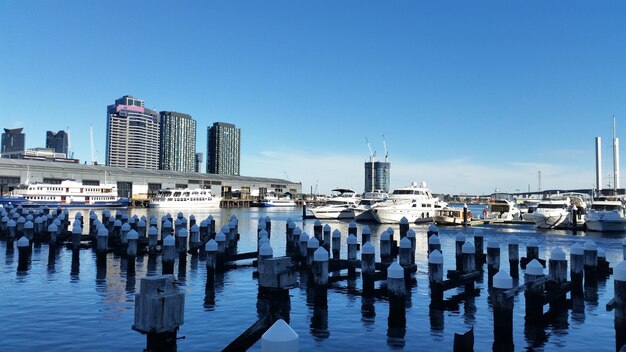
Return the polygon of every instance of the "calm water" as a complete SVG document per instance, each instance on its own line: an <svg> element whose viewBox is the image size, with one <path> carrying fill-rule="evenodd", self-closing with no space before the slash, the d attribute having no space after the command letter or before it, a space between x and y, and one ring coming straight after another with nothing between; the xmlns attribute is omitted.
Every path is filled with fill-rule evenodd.
<svg viewBox="0 0 626 352"><path fill-rule="evenodd" d="M145 276L161 274L160 259L154 267L148 265L147 257L137 259L135 277L127 277L124 260L109 253L106 272L96 270L95 252L90 249L81 249L79 272L72 272L72 252L62 247L50 258L48 246L44 245L34 251L30 268L26 273L17 273L18 252L7 253L6 242L0 242L0 338L3 351L61 350L70 351L140 350L145 347L145 337L131 329L134 318L134 294L138 293L140 279ZM488 302L487 281L476 283L481 295L460 302L454 309L441 312L429 311L426 226L411 225L417 234L417 285L412 287L404 329L388 328L389 305L385 299L365 300L351 292L350 288L361 288L361 279L336 283L328 292L328 310L319 310L307 304L307 294L304 288L291 289L291 326L300 335L300 351L335 351L358 350L364 351L441 349L447 351L452 350L454 333L474 327L476 351L493 350L493 312ZM212 351L221 350L257 320L257 281L252 278L253 268L246 265L218 276L214 291L205 291L206 274L204 262L189 255L186 268L174 270L186 294L185 321L180 330L179 351ZM597 290L586 290L584 307L574 312L570 310L561 322L543 327L524 327L524 295L515 298L514 325L515 350L557 351L584 350L615 350L614 313L605 311L605 304L613 297L613 282L610 278L598 283ZM565 231L538 231L531 225L494 225L481 227L486 242L493 238L501 241L502 267L508 269L506 241L513 236L520 239L520 256L525 255L525 243L532 238L539 240L542 259L556 246L561 246L569 256L569 248L573 243L591 238L605 250L612 267L622 260L622 234L612 235ZM218 228L234 213L238 218L241 237L238 247L240 252L254 251L256 244L255 234L259 217L269 216L272 220L272 243L275 257L285 254L284 232L286 220L290 217L309 234L313 233L314 220L300 221L301 210L286 211L258 208L246 209L220 209L212 213ZM440 227L445 271L454 267L454 238L461 229ZM332 228L342 232L342 258L346 257L347 222L327 221ZM371 225L373 242L378 255L378 235L388 226ZM209 213L186 211L185 217L194 214L199 221ZM151 215L147 209L133 209L132 214ZM463 289L446 291L446 298L459 294ZM470 237L475 228L466 228L465 233ZM260 342L250 350L260 351ZM396 232L398 239L398 226L391 226ZM154 213L159 219L164 213ZM358 224L360 238L362 224Z"/></svg>

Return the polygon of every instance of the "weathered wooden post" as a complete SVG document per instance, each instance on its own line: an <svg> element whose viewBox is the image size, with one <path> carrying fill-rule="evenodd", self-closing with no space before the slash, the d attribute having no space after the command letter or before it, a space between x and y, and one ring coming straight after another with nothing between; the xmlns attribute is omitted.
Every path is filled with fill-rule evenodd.
<svg viewBox="0 0 626 352"><path fill-rule="evenodd" d="M407 233L409 229L409 222L407 218L403 216L400 220L399 226L399 230L400 240L408 235L407 234Z"/></svg>
<svg viewBox="0 0 626 352"><path fill-rule="evenodd" d="M142 219L140 219L140 220L136 222L136 231L138 234L138 238L140 241L144 241L147 239L146 234L147 236L146 221Z"/></svg>
<svg viewBox="0 0 626 352"><path fill-rule="evenodd" d="M434 307L439 308L443 306L443 288L442 286L444 274L443 265L443 257L440 251L435 249L429 254L428 259L428 275L431 293L431 305Z"/></svg>
<svg viewBox="0 0 626 352"><path fill-rule="evenodd" d="M608 262L606 258L606 254L605 250L601 247L597 247L597 260L598 266L597 264L598 275L607 276L610 272L609 262Z"/></svg>
<svg viewBox="0 0 626 352"><path fill-rule="evenodd" d="M348 268L348 276L354 276L356 272L355 267L356 269L357 252L357 248L358 242L357 238L355 234L350 234L347 239L347 251L348 249L347 257L349 265Z"/></svg>
<svg viewBox="0 0 626 352"><path fill-rule="evenodd" d="M594 286L597 282L598 267L597 254L597 246L594 241L590 240L585 242L584 249L584 280L585 286Z"/></svg>
<svg viewBox="0 0 626 352"><path fill-rule="evenodd" d="M411 250L412 254L411 259L412 257L412 263L410 264L415 264L416 241L416 234L414 230L410 229L406 232L406 237L408 238L411 243Z"/></svg>
<svg viewBox="0 0 626 352"><path fill-rule="evenodd" d="M106 267L106 258L108 250L108 230L105 226L101 226L98 230L97 235L97 244L96 248L97 264L98 267Z"/></svg>
<svg viewBox="0 0 626 352"><path fill-rule="evenodd" d="M301 265L306 266L308 265L308 250L307 252L309 238L308 234L306 232L302 231L299 237L299 254L301 261Z"/></svg>
<svg viewBox="0 0 626 352"><path fill-rule="evenodd" d="M335 229L332 233L332 258L335 259L340 259L341 238L341 234L339 230Z"/></svg>
<svg viewBox="0 0 626 352"><path fill-rule="evenodd" d="M178 233L179 230L183 228L181 219L182 217L180 218L176 218L174 221L174 226L173 231L175 237ZM183 214L179 212L179 215L181 215Z"/></svg>
<svg viewBox="0 0 626 352"><path fill-rule="evenodd" d="M463 263L462 256L463 252L462 251L463 246L466 242L466 238L464 234L459 232L456 236L455 239L455 252L456 270L457 272L461 272Z"/></svg>
<svg viewBox="0 0 626 352"><path fill-rule="evenodd" d="M295 258L299 258L300 256L300 237L302 233L302 231L297 225L293 231L293 239L292 243L293 247L291 252L290 255Z"/></svg>
<svg viewBox="0 0 626 352"><path fill-rule="evenodd" d="M299 352L299 336L283 319L279 319L262 335L261 342L261 352Z"/></svg>
<svg viewBox="0 0 626 352"><path fill-rule="evenodd" d="M319 244L318 238L314 236L309 239L309 240L307 244L307 264L309 267L313 264L315 251L320 247Z"/></svg>
<svg viewBox="0 0 626 352"><path fill-rule="evenodd" d="M148 245L149 253L150 255L154 255L156 253L158 240L158 231L156 227L152 225L148 231Z"/></svg>
<svg viewBox="0 0 626 352"><path fill-rule="evenodd" d="M262 244L258 251L257 265L257 269L258 273L262 273L265 272L265 267L264 262L266 259L270 259L273 258L273 250L269 241Z"/></svg>
<svg viewBox="0 0 626 352"><path fill-rule="evenodd" d="M8 232L7 241L10 242L12 244L16 237L16 228L17 224L15 220L11 219L9 219L7 223L7 234Z"/></svg>
<svg viewBox="0 0 626 352"><path fill-rule="evenodd" d="M412 250L411 242L406 235L400 240L399 259L399 265L403 268L405 275L405 279L409 279L411 274L413 265L414 257L414 253Z"/></svg>
<svg viewBox="0 0 626 352"><path fill-rule="evenodd" d="M406 332L406 312L405 308L406 304L406 284L405 279L404 270L396 260L387 268L387 291L389 299L388 332L388 344L399 344L401 348L404 343L403 338Z"/></svg>
<svg viewBox="0 0 626 352"><path fill-rule="evenodd" d="M32 221L29 220L25 222L23 226L23 233L25 237L29 240L31 248L32 246L32 245L34 237L34 225Z"/></svg>
<svg viewBox="0 0 626 352"><path fill-rule="evenodd" d="M16 224L16 237L18 238L24 235L24 225L26 221L26 219L22 216L21 216L17 219Z"/></svg>
<svg viewBox="0 0 626 352"><path fill-rule="evenodd" d="M290 218L287 220L286 227L286 254L287 256L291 256L293 252L294 244L294 232L296 228L296 224Z"/></svg>
<svg viewBox="0 0 626 352"><path fill-rule="evenodd" d="M185 294L179 290L175 284L173 275L164 275L160 276L151 276L142 278L140 285L140 293L135 295L135 316L133 329L143 334L147 334L147 351L176 351L177 347L177 339L176 335L180 325L184 324L184 308Z"/></svg>
<svg viewBox="0 0 626 352"><path fill-rule="evenodd" d="M559 288L567 281L567 271L568 267L565 252L559 247L557 247L552 250L548 264L549 274L552 278ZM566 301L566 295L564 294L557 299L550 301L550 305L551 309L560 309L565 307Z"/></svg>
<svg viewBox="0 0 626 352"><path fill-rule="evenodd" d="M428 239L428 254L430 255L433 251L437 250L441 251L441 246L439 237L436 235L431 235Z"/></svg>
<svg viewBox="0 0 626 352"><path fill-rule="evenodd" d="M428 227L427 233L427 237L429 238L433 235L438 236L439 232L438 228L437 227L434 223L431 223Z"/></svg>
<svg viewBox="0 0 626 352"><path fill-rule="evenodd" d="M208 231L208 222L207 220L203 220L200 222L199 229L201 243L207 243L210 238Z"/></svg>
<svg viewBox="0 0 626 352"><path fill-rule="evenodd" d="M176 235L176 245L178 253L179 259L179 266L184 265L186 266L187 249L188 231L186 228L181 226Z"/></svg>
<svg viewBox="0 0 626 352"><path fill-rule="evenodd" d="M488 286L491 286L493 277L500 269L500 246L498 240L489 240L487 244L487 256L488 278Z"/></svg>
<svg viewBox="0 0 626 352"><path fill-rule="evenodd" d="M391 263L392 258L391 245L391 237L390 233L386 230L387 231L382 232L380 236L380 252L381 262L385 264L387 264Z"/></svg>
<svg viewBox="0 0 626 352"><path fill-rule="evenodd" d="M616 351L623 351L623 349L626 344L626 259L616 266L613 271L614 285L614 301L615 303L614 307L615 311L614 316L614 323L616 338Z"/></svg>
<svg viewBox="0 0 626 352"><path fill-rule="evenodd" d="M231 219L229 223L228 224L229 230L229 234L228 238L229 248L235 249L236 248L239 237L238 236L238 221L236 217L231 217ZM266 217L266 225L269 230L268 235L268 239L271 235L271 219L268 217Z"/></svg>
<svg viewBox="0 0 626 352"><path fill-rule="evenodd" d="M164 275L169 274L173 274L174 264L175 259L176 255L176 250L175 243L176 241L172 235L169 235L163 239L162 246L162 274Z"/></svg>
<svg viewBox="0 0 626 352"><path fill-rule="evenodd" d="M470 241L466 241L462 247L462 266L461 273L466 274L472 272L476 270L476 262L475 258L476 254L474 245ZM474 280L469 280L465 286L465 294L474 294Z"/></svg>
<svg viewBox="0 0 626 352"><path fill-rule="evenodd" d="M218 244L214 239L209 240L205 246L206 256L206 260L207 280L206 285L211 288L214 286L215 276L217 265Z"/></svg>
<svg viewBox="0 0 626 352"><path fill-rule="evenodd" d="M327 290L329 274L329 256L327 251L322 247L318 247L313 254L312 271L315 288L315 304L325 306L327 303ZM310 241L316 241L316 237L312 237Z"/></svg>
<svg viewBox="0 0 626 352"><path fill-rule="evenodd" d="M508 253L510 268L510 276L513 278L519 278L519 242L517 238L513 237L509 240L508 247Z"/></svg>
<svg viewBox="0 0 626 352"><path fill-rule="evenodd" d="M313 229L314 229L314 236L318 241L318 243L322 243L323 241L323 227L321 221L317 219L315 221Z"/></svg>
<svg viewBox="0 0 626 352"><path fill-rule="evenodd" d="M18 239L17 243L18 253L18 265L17 272L23 272L27 271L29 266L30 260L31 249L30 245L30 241L24 236L23 236Z"/></svg>
<svg viewBox="0 0 626 352"><path fill-rule="evenodd" d="M54 223L52 223L52 224L48 226L48 230L50 237L49 243L50 247L54 247L57 246L57 240L58 230L58 226Z"/></svg>
<svg viewBox="0 0 626 352"><path fill-rule="evenodd" d="M127 234L127 254L128 258L127 273L130 277L135 275L135 260L137 256L139 235L137 231L131 229Z"/></svg>
<svg viewBox="0 0 626 352"><path fill-rule="evenodd" d="M195 215L191 214L189 217L189 228L194 227L192 226L196 225L197 221Z"/></svg>
<svg viewBox="0 0 626 352"><path fill-rule="evenodd" d="M371 240L371 230L369 226L366 225L362 227L362 231L361 236L362 234L362 239L361 244L363 245Z"/></svg>
<svg viewBox="0 0 626 352"><path fill-rule="evenodd" d="M482 265L485 261L484 245L484 238L483 234L481 230L475 230L474 233L474 243L476 254L476 269L481 270L482 270Z"/></svg>
<svg viewBox="0 0 626 352"><path fill-rule="evenodd" d="M189 245L192 255L197 255L200 245L200 234L199 227L194 220L194 224L190 227Z"/></svg>
<svg viewBox="0 0 626 352"><path fill-rule="evenodd" d="M572 286L572 294L582 293L584 270L584 264L585 260L584 251L583 247L578 243L576 243L570 247L570 275Z"/></svg>
<svg viewBox="0 0 626 352"><path fill-rule="evenodd" d="M126 255L125 251L128 245L128 241L127 236L128 232L132 229L129 223L125 223L121 226L120 231L120 244L124 255L125 253Z"/></svg>
<svg viewBox="0 0 626 352"><path fill-rule="evenodd" d="M626 237L622 240L623 252L623 259L626 260Z"/></svg>
<svg viewBox="0 0 626 352"><path fill-rule="evenodd" d="M514 298L505 296L504 292L513 288L513 278L502 269L494 275L492 292L490 297L493 306L494 326L494 336L493 351L514 351L513 336L513 314Z"/></svg>
<svg viewBox="0 0 626 352"><path fill-rule="evenodd" d="M371 242L367 242L362 246L361 255L361 271L363 282L363 290L368 293L373 292L374 288L375 261L375 249Z"/></svg>
<svg viewBox="0 0 626 352"><path fill-rule="evenodd" d="M6 212L4 212L0 222L0 237L7 237L8 235L8 226L9 218L6 214Z"/></svg>
<svg viewBox="0 0 626 352"><path fill-rule="evenodd" d="M163 223L162 221L161 232L161 241L162 241L168 236L172 234L172 223L168 220L166 219Z"/></svg>
<svg viewBox="0 0 626 352"><path fill-rule="evenodd" d="M331 251L331 227L327 224L326 223L323 227L323 246L326 250L326 251L330 253Z"/></svg>
<svg viewBox="0 0 626 352"><path fill-rule="evenodd" d="M522 269L524 269L526 264L535 259L539 260L539 247L538 242L536 239L532 238L528 241L526 248L526 261L522 263Z"/></svg>
<svg viewBox="0 0 626 352"><path fill-rule="evenodd" d="M72 229L72 250L76 250L80 249L82 232L82 227L78 226L77 227L75 223Z"/></svg>
<svg viewBox="0 0 626 352"><path fill-rule="evenodd" d="M539 285L532 285L525 290L526 306L526 320L532 322L541 320L543 316L543 303L542 294L544 290L544 283ZM524 279L526 283L542 278L544 276L543 267L536 258L534 259L527 264Z"/></svg>
<svg viewBox="0 0 626 352"><path fill-rule="evenodd" d="M226 237L224 233L220 231L220 232L216 234L215 239L218 245L217 262L217 268L218 270L222 270L224 266L225 262L226 250L225 242L226 244Z"/></svg>
<svg viewBox="0 0 626 352"><path fill-rule="evenodd" d="M216 233L216 222L212 215L209 215L206 220L207 220L208 224L208 232L209 236L211 239L215 239Z"/></svg>

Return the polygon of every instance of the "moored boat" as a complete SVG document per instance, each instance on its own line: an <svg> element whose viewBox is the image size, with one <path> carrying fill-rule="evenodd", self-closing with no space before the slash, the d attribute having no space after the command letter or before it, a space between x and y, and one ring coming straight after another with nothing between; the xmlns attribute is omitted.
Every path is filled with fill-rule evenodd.
<svg viewBox="0 0 626 352"><path fill-rule="evenodd" d="M261 207L294 207L298 204L288 195L280 197L272 193L270 193L264 197L259 201L252 204L252 206Z"/></svg>
<svg viewBox="0 0 626 352"><path fill-rule="evenodd" d="M473 216L471 211L467 209L467 214L465 220L463 213L465 208L449 207L444 207L435 211L435 215L433 217L433 221L438 225L444 225L451 226L462 225L466 224L471 223L472 217Z"/></svg>
<svg viewBox="0 0 626 352"><path fill-rule="evenodd" d="M181 208L219 208L222 198L217 196L213 195L210 189L192 189L186 188L184 189L168 189L160 190L157 196L149 204L149 208L172 208L176 209Z"/></svg>
<svg viewBox="0 0 626 352"><path fill-rule="evenodd" d="M447 205L446 203L433 196L430 189L426 187L425 181L419 184L413 181L410 186L397 189L393 191L388 200L374 205L371 210L375 220L380 223L399 223L404 216L411 223L424 221L431 221L435 213L436 209L440 209Z"/></svg>
<svg viewBox="0 0 626 352"><path fill-rule="evenodd" d="M354 209L359 202L360 198L356 196L355 192L350 189L339 188L337 189L333 189L334 195L326 201L324 205L313 207L308 209L316 219L353 219L355 215Z"/></svg>
<svg viewBox="0 0 626 352"><path fill-rule="evenodd" d="M626 210L621 200L617 198L602 197L594 200L585 218L585 225L588 231L611 232L626 232Z"/></svg>
<svg viewBox="0 0 626 352"><path fill-rule="evenodd" d="M373 205L386 201L390 197L387 193L380 191L373 192L365 192L362 196L358 204L354 209L356 221L375 221L374 217L371 210Z"/></svg>

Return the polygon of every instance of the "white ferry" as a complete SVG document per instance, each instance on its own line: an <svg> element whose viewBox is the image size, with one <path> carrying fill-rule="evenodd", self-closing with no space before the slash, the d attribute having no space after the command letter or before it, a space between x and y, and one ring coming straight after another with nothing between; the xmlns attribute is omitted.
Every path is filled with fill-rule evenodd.
<svg viewBox="0 0 626 352"><path fill-rule="evenodd" d="M0 204L6 205L11 204L16 206L20 205L23 207L41 207L45 206L52 207L94 208L127 207L129 203L128 198L120 197L117 194L117 190L115 185L84 185L80 182L73 180L64 180L59 184L35 183L20 184L13 190L5 195L0 197Z"/></svg>
<svg viewBox="0 0 626 352"><path fill-rule="evenodd" d="M186 188L184 189L167 189L159 191L158 195L149 204L150 208L219 208L222 198L213 195L210 189L192 189Z"/></svg>
<svg viewBox="0 0 626 352"><path fill-rule="evenodd" d="M252 206L263 207L294 207L298 204L288 194L281 197L277 196L273 193L268 194L258 202L253 203Z"/></svg>

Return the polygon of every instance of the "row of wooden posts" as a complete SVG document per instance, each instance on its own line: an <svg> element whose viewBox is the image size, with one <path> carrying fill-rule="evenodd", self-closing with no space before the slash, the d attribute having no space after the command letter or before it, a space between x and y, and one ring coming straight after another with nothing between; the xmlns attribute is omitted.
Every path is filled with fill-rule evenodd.
<svg viewBox="0 0 626 352"><path fill-rule="evenodd" d="M295 333L288 330L289 314L284 301L290 299L287 290L297 286L296 271L300 271L300 284L306 283L313 288L315 305L327 307L326 295L329 284L354 276L359 268L363 281L362 295L374 295L374 281L386 279L384 293L390 301L390 321L404 322L405 298L410 289L412 275L417 269L415 263L416 235L405 219L400 223L399 242L394 239L394 230L390 228L380 235L380 262L375 261L376 256L368 226L362 227L360 247L355 223L349 223L347 241L347 259L341 259L341 233L316 220L311 238L289 219L285 227L286 257L274 257L270 241L272 235L271 218L259 219L257 231L257 252L236 254L239 221L234 216L216 233L214 220L210 216L198 225L193 215L187 220L180 212L175 220L168 214L161 219L160 241L156 218L140 219L119 212L113 216L105 210L100 218L92 211L88 218L88 243L95 245L99 265L105 265L107 252L114 250L133 258L139 254L162 255L163 276L143 278L136 302L137 306L134 329L148 335L148 349L162 349L176 345L176 332L184 320L184 294L178 290L173 279L173 264L177 256L183 265L188 253L206 255L207 287L213 286L216 273L227 268L226 262L256 258L260 293L271 301L267 314L224 350L236 350L251 345L276 322L293 337ZM508 243L509 273L502 269L500 263L500 244L496 241L488 241L485 254L482 232L475 230L472 243L459 233L455 239L455 268L444 275L440 238L436 226L431 225L428 230L428 274L431 291L431 307L441 308L445 305L443 293L453 287L465 286L465 295L474 295L474 282L482 277L483 263L487 264L491 300L494 307L494 345L500 350L513 350L513 297L523 291L526 299L526 319L532 321L542 319L544 304L550 304L551 309L567 309L566 293L571 291L573 296L581 293L583 285L595 285L598 275L608 275L610 271L604 252L591 241L571 246L569 268L571 281L567 281L568 262L564 251L557 247L552 251L548 263L549 275L544 275L545 261L539 258L538 242L531 240L527 244L525 257L519 258L519 243L513 236ZM18 208L1 211L0 235L12 244L16 238L20 255L18 270L27 270L32 242L49 242L51 248L65 240L76 251L83 245L83 217L77 212L69 232L68 211L63 209L28 211ZM607 309L615 309L616 350L626 343L626 261L614 268L615 298L607 305ZM155 316L143 313L152 309L165 299L172 304ZM525 270L523 285L513 287L513 278L519 277L519 267ZM455 349L460 350L469 346L460 339ZM290 340L291 351L298 345ZM337 275L347 269L348 276ZM626 239L623 252L626 258Z"/></svg>

